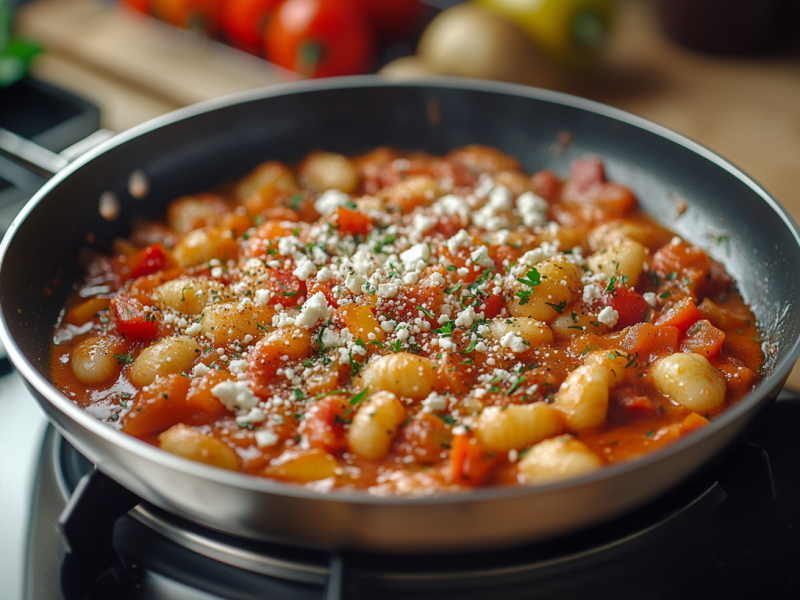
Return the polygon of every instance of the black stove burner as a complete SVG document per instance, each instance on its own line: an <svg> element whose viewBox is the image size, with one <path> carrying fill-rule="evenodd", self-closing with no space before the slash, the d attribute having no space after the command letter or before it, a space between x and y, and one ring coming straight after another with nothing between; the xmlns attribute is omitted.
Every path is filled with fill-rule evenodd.
<svg viewBox="0 0 800 600"><path fill-rule="evenodd" d="M353 552L331 553L247 540L204 528L145 503L127 512L138 500L96 470L67 443L62 441L59 460L66 485L74 494L61 524L75 553L61 571L65 598L209 598L364 598L496 598L670 598L741 597L746 589L788 597L796 586L795 565L800 557L800 478L800 437L794 432L800 415L800 396L785 392L747 442L740 444L711 471L643 508L611 522L552 541L496 551L405 556ZM164 589L181 590L164 596Z"/></svg>

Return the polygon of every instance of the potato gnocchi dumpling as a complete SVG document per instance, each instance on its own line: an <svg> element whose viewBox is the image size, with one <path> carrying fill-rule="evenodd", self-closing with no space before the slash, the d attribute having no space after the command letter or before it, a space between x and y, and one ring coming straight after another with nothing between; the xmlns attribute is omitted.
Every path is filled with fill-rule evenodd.
<svg viewBox="0 0 800 600"><path fill-rule="evenodd" d="M632 460L702 428L755 387L763 364L760 336L752 314L722 266L700 247L680 238L639 211L635 195L648 192L606 180L602 159L585 156L559 175L539 164L525 164L495 148L472 144L441 156L382 147L360 156L346 156L333 149L319 148L294 165L273 157L216 190L178 197L167 206L165 223L139 221L129 239L115 239L110 256L93 256L56 329L51 357L52 379L76 403L111 426L186 460L315 489L356 488L378 495L456 492L483 486L541 485L582 476L619 461Z"/></svg>

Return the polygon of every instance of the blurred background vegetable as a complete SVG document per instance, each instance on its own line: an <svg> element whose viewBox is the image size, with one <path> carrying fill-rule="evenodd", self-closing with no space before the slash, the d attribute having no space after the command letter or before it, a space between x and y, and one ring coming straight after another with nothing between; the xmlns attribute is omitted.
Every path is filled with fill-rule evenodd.
<svg viewBox="0 0 800 600"><path fill-rule="evenodd" d="M358 0L286 0L277 7L270 18L264 34L264 46L267 59L280 66L310 78L349 75L368 72L374 59L373 34Z"/></svg>
<svg viewBox="0 0 800 600"><path fill-rule="evenodd" d="M597 65L610 35L614 10L614 0L475 0L484 7L508 17L518 24L551 58L567 68L580 70Z"/></svg>
<svg viewBox="0 0 800 600"><path fill-rule="evenodd" d="M416 55L435 72L443 74L540 85L547 87L555 83L555 73L547 58L535 43L518 27L511 21L472 2L467 2L444 10L432 20L421 36Z"/></svg>
<svg viewBox="0 0 800 600"><path fill-rule="evenodd" d="M12 35L12 9L10 0L0 0L0 88L9 86L24 76L32 59L41 52L41 48L35 44Z"/></svg>

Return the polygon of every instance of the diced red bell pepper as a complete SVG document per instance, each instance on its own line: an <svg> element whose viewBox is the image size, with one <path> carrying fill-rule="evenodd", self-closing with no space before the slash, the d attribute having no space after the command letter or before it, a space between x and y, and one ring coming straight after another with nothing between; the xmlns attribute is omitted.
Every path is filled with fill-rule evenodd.
<svg viewBox="0 0 800 600"><path fill-rule="evenodd" d="M683 333L684 333L699 320L704 318L703 312L699 310L693 301L687 299L670 308L656 320L655 325L664 325L676 327Z"/></svg>
<svg viewBox="0 0 800 600"><path fill-rule="evenodd" d="M340 231L353 235L366 235L374 226L372 219L366 214L356 210L352 210L346 207L341 206L337 208L337 218Z"/></svg>
<svg viewBox="0 0 800 600"><path fill-rule="evenodd" d="M137 300L129 296L123 295L116 298L113 302L117 328L123 335L129 338L144 339L151 339L157 337L159 326L156 316L153 312L144 312L144 306Z"/></svg>
<svg viewBox="0 0 800 600"><path fill-rule="evenodd" d="M642 321L646 314L649 306L642 296L632 289L624 287L620 287L611 292L605 294L605 303L617 312L619 316L616 326L617 330L633 325Z"/></svg>
<svg viewBox="0 0 800 600"><path fill-rule="evenodd" d="M164 269L172 263L169 254L160 243L156 243L141 250L137 256L133 259L130 270L130 278L136 278L152 274L156 272Z"/></svg>
<svg viewBox="0 0 800 600"><path fill-rule="evenodd" d="M469 435L458 435L453 437L450 455L451 459L451 477L453 483L471 486L477 486L483 481L496 461L496 457L481 446Z"/></svg>
<svg viewBox="0 0 800 600"><path fill-rule="evenodd" d="M689 328L686 333L686 337L681 341L681 350L702 355L711 360L720 354L726 334L721 330L716 328L707 320L703 319L698 321Z"/></svg>

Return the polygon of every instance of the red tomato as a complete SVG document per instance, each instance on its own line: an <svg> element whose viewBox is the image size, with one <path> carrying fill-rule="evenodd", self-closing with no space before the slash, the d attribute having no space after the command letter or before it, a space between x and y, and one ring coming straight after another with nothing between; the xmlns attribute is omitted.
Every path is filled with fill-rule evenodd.
<svg viewBox="0 0 800 600"><path fill-rule="evenodd" d="M156 243L142 250L134 259L131 265L129 276L132 278L136 278L152 274L162 270L170 264L171 260L167 252L160 243Z"/></svg>
<svg viewBox="0 0 800 600"><path fill-rule="evenodd" d="M143 306L138 300L125 295L120 295L114 302L114 312L116 319L118 329L125 337L140 339L150 339L155 338L158 334L158 322L153 312L145 312Z"/></svg>
<svg viewBox="0 0 800 600"><path fill-rule="evenodd" d="M605 293L605 303L617 312L619 317L615 328L621 329L630 326L643 320L648 309L648 305L641 295L630 288L620 287L613 290L613 293Z"/></svg>
<svg viewBox="0 0 800 600"><path fill-rule="evenodd" d="M317 78L357 74L367 72L373 59L373 42L371 32L356 0L286 0L276 9L265 31L264 46L267 59L280 66L311 78Z"/></svg>
<svg viewBox="0 0 800 600"><path fill-rule="evenodd" d="M150 14L150 0L122 0L122 3L128 7L133 9L144 14Z"/></svg>
<svg viewBox="0 0 800 600"><path fill-rule="evenodd" d="M640 323L627 328L621 347L628 352L638 354L642 359L653 361L659 357L675 353L678 349L679 338L681 334L680 330L675 327L667 325L660 326L647 323Z"/></svg>
<svg viewBox="0 0 800 600"><path fill-rule="evenodd" d="M150 0L152 14L157 18L177 27L199 31L203 31L209 34L215 33L219 28L219 24L222 0Z"/></svg>
<svg viewBox="0 0 800 600"><path fill-rule="evenodd" d="M453 483L472 486L479 485L488 474L496 459L493 454L487 451L470 436L464 435L458 435L453 437L451 449L451 479Z"/></svg>
<svg viewBox="0 0 800 600"><path fill-rule="evenodd" d="M337 207L337 217L340 231L353 235L366 235L374 226L371 218L366 214L362 212L344 207Z"/></svg>
<svg viewBox="0 0 800 600"><path fill-rule="evenodd" d="M665 325L676 327L683 333L691 326L699 320L704 318L704 313L698 309L695 303L687 299L671 307L658 318L655 324L660 326Z"/></svg>
<svg viewBox="0 0 800 600"><path fill-rule="evenodd" d="M686 336L681 343L681 350L702 355L711 360L720 354L726 334L721 330L713 326L709 321L704 319L698 321L687 330Z"/></svg>
<svg viewBox="0 0 800 600"><path fill-rule="evenodd" d="M223 32L233 45L241 49L254 54L259 54L262 49L263 34L272 13L281 0L225 0L222 6L221 23Z"/></svg>
<svg viewBox="0 0 800 600"><path fill-rule="evenodd" d="M418 0L358 0L364 12L381 37L397 39L414 32L420 23L424 12L424 5Z"/></svg>
<svg viewBox="0 0 800 600"><path fill-rule="evenodd" d="M330 451L338 450L347 447L346 432L344 428L344 424L349 424L352 418L353 410L349 403L343 396L336 395L322 398L309 410L305 413L304 424L306 437L311 447L322 447Z"/></svg>
<svg viewBox="0 0 800 600"><path fill-rule="evenodd" d="M270 274L268 279L264 283L265 287L271 291L271 295L267 302L270 305L280 304L286 307L299 305L299 300L305 296L307 288L305 282L300 280L288 271L277 269L270 269Z"/></svg>

